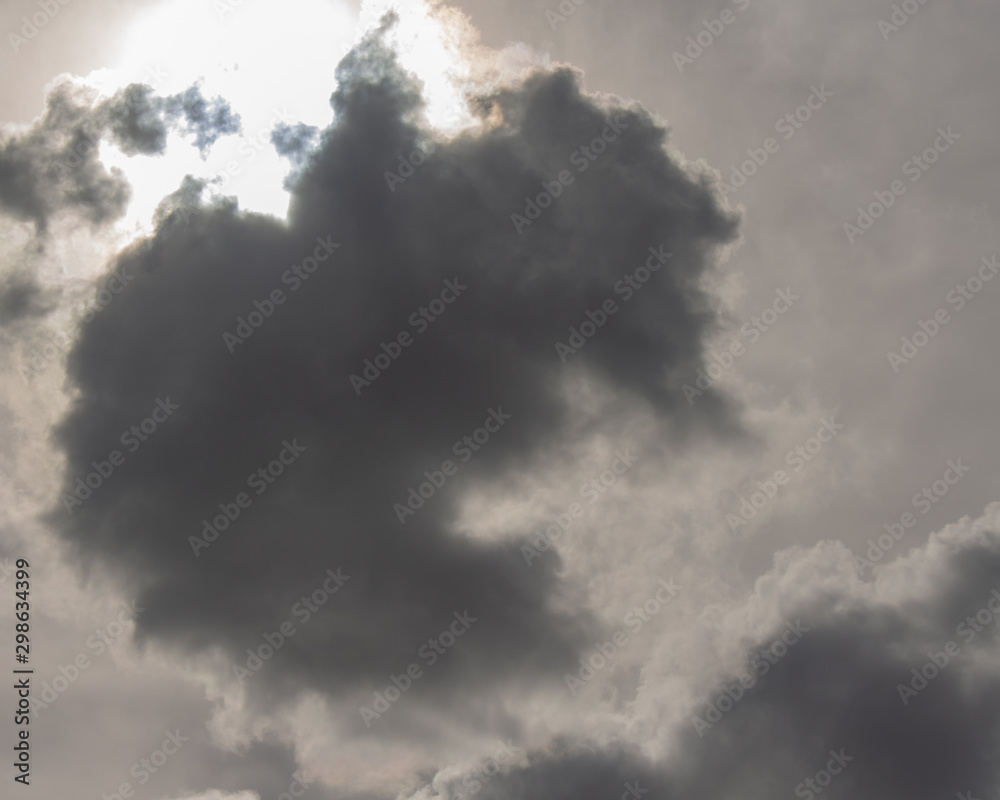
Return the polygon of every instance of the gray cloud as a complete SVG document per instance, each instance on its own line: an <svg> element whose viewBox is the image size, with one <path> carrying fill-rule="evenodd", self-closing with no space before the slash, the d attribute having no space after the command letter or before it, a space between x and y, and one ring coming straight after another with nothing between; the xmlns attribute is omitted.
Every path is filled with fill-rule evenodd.
<svg viewBox="0 0 1000 800"><path fill-rule="evenodd" d="M841 748L854 758L822 795L990 798L996 794L994 627L966 646L955 626L987 602L996 571L996 513L907 556L933 530L995 497L993 326L997 323L986 291L897 377L885 357L996 246L992 83L998 4L927 5L887 42L875 25L891 4L796 5L756 0L681 74L670 55L739 3L584 3L555 27L538 2L456 0L497 47L516 39L586 70L588 86L633 97L672 120L674 145L728 174L823 80L836 95L828 108L775 154L734 199L747 205L742 245L718 277L737 327L789 284L804 302L728 373L726 384L746 399L764 442L759 455L697 445L736 426L717 396L701 397L690 414L677 400L669 375L691 376L714 318L712 301L650 283L563 366L551 350L668 225L684 223L670 268L681 271L683 242L715 226L693 180L665 181L660 153L632 172L624 158L635 124L581 175L567 157L595 134L594 119L645 112L615 100L566 100L579 80L567 72L488 92L479 105L495 127L436 147L411 173L398 165L428 143L415 87L391 72L372 43L345 63L335 127L281 126L270 141L294 165L291 226L240 214L234 201L202 203L204 182L187 178L158 210L159 233L120 258L155 288L116 298L83 333L74 374L83 395L63 435L69 447L68 483L90 470L167 393L182 406L69 520L58 503L54 512L83 572L108 564L151 603L141 641L200 653L221 650L224 670L289 616L289 605L318 586L327 561L353 578L248 684L258 705L274 704L307 687L328 693L330 715L273 716L226 719L229 734L264 742L241 754L219 753L202 730L165 780L177 791L250 788L276 798L296 760L326 774L334 797L362 798L358 784L417 787L422 800L444 785L453 800L467 787L453 773L499 735L539 749L481 787L483 798L584 795L615 800L636 780L655 798L791 796ZM608 530L582 530L521 577L516 527L507 545L470 543L457 516L463 499L503 512L506 486L527 475L543 499L556 488L540 465L571 463L590 434L645 426L651 408L663 428L643 428L643 447L666 449L672 474L657 473L646 454L607 510ZM60 755L62 794L113 790L122 751L148 752L143 725L199 728L207 710L198 681L186 716L170 716L185 691L164 682L144 691L161 704L143 706L111 664L103 691L79 684L79 717L42 726L39 752ZM53 123L51 140L32 150L29 132L0 134L0 210L43 227L62 210L107 222L127 201L100 165L54 187L34 172L34 152L68 154L69 124ZM562 567L588 589L579 599L607 616L665 563L685 577L684 607L610 669L571 702L559 677L605 635L563 595ZM705 485L729 498L776 468L802 420L837 408L850 430L761 515L753 535L700 558L697 537L726 530L723 505L701 499ZM487 616L369 733L354 708L410 663L422 638L439 633L454 603L486 599ZM715 701L737 678L710 679L744 642L748 656L798 616L812 629L700 739L685 715L692 685ZM99 67L114 14L74 3L70 40L54 25L20 59L7 110L87 48ZM861 553L941 472L945 460L962 455L975 469L884 557L877 583L859 583L843 547L774 552L835 537ZM936 126L954 123L962 142L854 246L839 226L919 149ZM402 527L390 510L482 418L487 404L501 404L514 418ZM294 435L308 451L196 560L187 539ZM198 139L183 112L171 119L145 87L131 87L134 97L100 134L130 154L157 153L171 127ZM471 287L358 397L346 382L455 274ZM210 350L277 285L289 298L232 356ZM24 338L44 304L27 283L9 283L4 343ZM905 707L896 688L953 638L963 653ZM576 181L518 236L509 217L566 167ZM294 294L280 277L327 235L342 245ZM23 524L6 525L12 556L34 548L51 581L50 543ZM12 380L7 426L48 404ZM714 634L698 608L751 594ZM596 397L614 397L602 419L581 411ZM515 384L521 407L492 395ZM295 750L267 743L277 727ZM707 275L697 254L691 280ZM551 730L575 734L545 745Z"/></svg>
<svg viewBox="0 0 1000 800"><path fill-rule="evenodd" d="M300 165L312 150L319 133L317 128L300 123L293 126L286 123L281 123L275 127L271 137L271 141L279 155L287 157L291 160L293 164Z"/></svg>
<svg viewBox="0 0 1000 800"><path fill-rule="evenodd" d="M217 97L209 101L205 99L198 86L192 86L181 94L166 98L161 103L166 119L173 123L183 119L184 123L181 129L183 133L194 136L196 146L203 155L223 135L239 133L240 129L240 120L238 115L234 114L224 100Z"/></svg>
<svg viewBox="0 0 1000 800"><path fill-rule="evenodd" d="M566 396L571 376L618 394L622 408L651 410L663 440L681 449L708 436L739 436L737 416L717 394L690 408L679 387L700 364L703 339L717 322L711 301L699 286L716 247L732 239L736 222L718 207L709 184L684 172L664 151L666 133L640 108L595 104L569 69L539 74L491 98L504 123L439 145L407 183L391 192L384 175L422 139L419 93L375 38L344 59L332 102L337 118L296 178L287 225L224 206L191 211L200 188L192 183L165 206L158 234L122 255L114 266L144 277L86 326L69 360L69 375L81 394L57 435L69 459L64 491L117 447L127 460L81 506L60 504L50 516L85 564L110 563L147 606L137 633L192 652L221 647L236 663L291 614L295 601L322 585L326 568L341 568L350 580L248 685L255 700L268 704L307 688L367 700L415 660L420 647L466 609L478 622L409 692L407 708L379 722L381 733L419 730L418 710L427 702L461 715L468 690L539 679L557 682L597 626L585 612L566 610L555 557L528 569L519 549L529 531L513 530L507 542L487 544L465 537L454 521L464 492L536 468L543 456L569 458L580 426L615 430L620 420L591 418ZM247 475L276 458L287 440L306 449L214 543L194 556L190 540L247 486ZM520 236L510 220L542 186L572 166L571 155L614 124L625 132ZM610 297L623 303L569 364L562 364L553 345ZM460 465L458 474L402 526L393 506L450 458ZM349 380L404 328L416 339L360 394ZM118 440L167 396L180 407L131 454ZM650 249L673 256L627 303L613 286L650 259ZM511 416L465 464L452 444L484 424L492 409ZM469 287L434 322L415 329L410 317L440 294L447 281ZM268 314L257 329L236 328L257 302ZM361 736L370 734L357 715L342 722ZM311 274L300 269L313 254L326 260ZM283 298L269 310L273 289Z"/></svg>
<svg viewBox="0 0 1000 800"><path fill-rule="evenodd" d="M128 156L163 153L169 128L194 137L195 144L203 154L220 136L239 131L239 119L219 97L207 102L196 85L181 94L165 98L155 96L151 87L134 83L103 102L97 102L89 90L64 80L48 94L45 113L27 130L0 132L0 210L19 220L31 222L39 232L46 232L51 218L60 210L71 211L95 226L114 220L124 213L132 192L120 169L107 170L97 156L99 143L107 135Z"/></svg>
<svg viewBox="0 0 1000 800"><path fill-rule="evenodd" d="M42 317L54 307L54 300L28 275L15 274L7 279L0 288L0 328L5 328L17 322Z"/></svg>
<svg viewBox="0 0 1000 800"><path fill-rule="evenodd" d="M583 740L563 740L486 780L475 773L449 778L435 787L443 797L481 796L485 800L529 800L533 798L609 800L625 797L623 783L638 779L647 797L728 800L793 796L807 798L945 798L972 791L974 797L993 797L1000 777L994 753L1000 730L1000 681L991 665L997 651L1000 614L1000 505L993 505L979 521L965 520L931 537L930 542L899 563L879 569L874 584L856 579L851 558L843 546L829 543L783 555L778 566L760 579L758 591L742 610L774 615L777 608L801 634L793 646L773 646L769 658L759 655L790 628L782 623L758 636L746 637L746 670L726 676L694 707L694 716L678 729L672 751L659 762L643 759L623 745L598 746ZM741 686L739 675L754 677Z"/></svg>

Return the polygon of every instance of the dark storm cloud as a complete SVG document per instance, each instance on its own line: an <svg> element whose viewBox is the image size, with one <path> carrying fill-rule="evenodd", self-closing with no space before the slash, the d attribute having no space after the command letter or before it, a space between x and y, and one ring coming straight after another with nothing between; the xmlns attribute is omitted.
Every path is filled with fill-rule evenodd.
<svg viewBox="0 0 1000 800"><path fill-rule="evenodd" d="M80 395L58 436L69 458L65 492L117 448L125 459L81 505L63 499L51 516L85 564L111 563L140 596L139 635L193 651L220 647L238 664L285 620L297 631L247 684L258 700L274 699L308 687L366 702L413 662L424 670L394 710L367 730L358 714L341 721L360 735L417 730L412 718L427 701L437 709L472 715L469 692L542 677L557 684L595 628L588 614L558 610L557 558L528 568L519 549L529 531L516 530L506 543L483 543L464 537L455 520L465 490L533 470L543 457L568 459L581 426L621 433L620 419L590 417L572 407L566 380L574 374L618 395L618 409L648 408L675 446L738 430L733 415L718 396L690 408L679 387L701 362L702 342L717 318L699 283L717 246L733 238L736 222L721 211L708 185L688 178L664 152L665 133L640 109L595 105L569 70L541 74L492 98L504 124L439 145L403 184L390 191L385 176L424 139L418 90L374 38L345 58L332 102L337 116L295 181L288 224L221 206L190 213L201 186L190 184L166 206L158 235L123 255L114 266L142 277L84 328L68 367ZM570 164L572 154L614 123L626 132L520 236L510 216ZM623 303L567 365L553 346L611 297ZM450 458L459 471L402 525L393 507ZM466 611L477 621L432 667L418 650ZM339 568L350 578L307 623L291 610ZM650 259L650 249L674 254L626 304L613 286ZM368 386L350 383L380 353L405 329L413 338ZM240 515L207 549L191 547L223 503ZM505 414L485 445L464 463L452 444ZM247 478L285 451L288 467L258 494ZM448 284L464 286L433 322L417 316ZM127 431L155 413L161 420L143 442ZM234 506L239 492L249 492L249 508ZM288 444L306 448L291 461Z"/></svg>
<svg viewBox="0 0 1000 800"><path fill-rule="evenodd" d="M937 546L927 547L905 575L906 582L927 588L901 601L873 597L843 579L839 588L827 579L815 581L826 588L788 606L789 625L803 629L798 641L784 649L772 646L790 628L783 626L747 646L747 672L757 680L747 689L734 674L718 684L697 707L698 724L682 724L670 756L652 765L628 753L576 743L532 754L527 766L509 767L485 782L475 773L451 778L435 788L448 798L478 796L486 800L578 800L616 800L627 797L620 783L638 778L648 800L764 800L775 797L871 800L935 800L967 796L995 798L1000 772L995 756L1000 737L1000 680L995 665L1000 615L1000 534L993 523L972 534L947 532L932 537ZM804 583L797 581L788 588L801 598ZM770 658L758 657L764 647L772 647Z"/></svg>
<svg viewBox="0 0 1000 800"><path fill-rule="evenodd" d="M239 119L219 97L207 102L196 85L180 95L163 98L154 95L151 87L133 83L108 100L98 103L89 91L65 81L50 92L45 113L27 131L0 133L0 211L33 224L40 233L46 231L50 218L61 210L70 210L95 225L116 219L126 210L131 190L120 169L107 170L98 158L98 145L106 135L127 155L151 155L163 153L169 128L194 137L195 144L203 154L219 136L239 131Z"/></svg>
<svg viewBox="0 0 1000 800"><path fill-rule="evenodd" d="M703 719L718 721L699 736L691 725L682 736L680 751L670 774L685 797L737 798L787 796L835 798L947 798L972 790L977 797L993 797L999 775L995 754L1000 728L1000 683L995 668L981 669L997 646L995 620L976 631L965 620L989 605L1000 610L1000 600L991 594L1000 586L1000 536L992 525L981 534L963 538L946 532L933 538L946 547L927 547L905 579L927 589L902 602L879 601L850 588L824 590L787 612L810 629L722 716L705 717L705 703L699 709ZM826 787L817 791L806 782L827 766L831 749L851 759ZM736 680L729 680L708 698L716 706L725 688L738 697ZM765 637L754 650L770 643L774 637ZM913 670L932 678L914 677Z"/></svg>
<svg viewBox="0 0 1000 800"><path fill-rule="evenodd" d="M993 755L997 741L1000 684L995 677L970 687L960 680L964 665L947 667L921 694L904 706L897 686L913 681L912 669L921 667L951 639L956 639L954 629L938 631L942 638L924 642L907 620L891 609L870 608L811 623L810 631L700 739L689 726L684 754L671 774L686 797L734 798L786 796L813 797L820 793L807 782L827 767L833 750L849 763L834 762L833 780L822 796L833 798L946 798L967 790L985 791L995 785L998 775ZM710 699L728 708L724 687L736 696L739 685L732 679ZM819 777L821 787L831 776Z"/></svg>

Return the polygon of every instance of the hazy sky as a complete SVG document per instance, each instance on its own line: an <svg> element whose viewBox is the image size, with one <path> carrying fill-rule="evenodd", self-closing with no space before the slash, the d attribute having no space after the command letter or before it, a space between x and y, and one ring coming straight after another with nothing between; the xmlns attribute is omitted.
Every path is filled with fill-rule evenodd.
<svg viewBox="0 0 1000 800"><path fill-rule="evenodd" d="M12 792L39 798L443 800L861 798L998 797L1000 550L995 362L997 273L996 4L707 2L404 2L350 2L10 0L0 8L0 368L4 372L0 443L2 629L13 650L16 559L30 562L31 723L4 723L5 747L30 728L30 787L3 770Z"/></svg>

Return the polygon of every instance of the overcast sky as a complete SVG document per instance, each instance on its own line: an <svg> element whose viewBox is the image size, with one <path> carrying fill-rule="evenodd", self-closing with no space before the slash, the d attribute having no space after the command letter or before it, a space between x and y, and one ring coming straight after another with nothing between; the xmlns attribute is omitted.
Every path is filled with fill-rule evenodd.
<svg viewBox="0 0 1000 800"><path fill-rule="evenodd" d="M8 0L0 9L0 423L0 615L11 669L30 668L30 711L0 734L9 749L29 730L30 771L3 768L11 796L121 800L580 800L938 799L999 797L1000 696L996 628L1000 606L1000 466L995 429L998 273L995 3L644 2L249 0ZM14 661L18 559L29 564L30 661Z"/></svg>

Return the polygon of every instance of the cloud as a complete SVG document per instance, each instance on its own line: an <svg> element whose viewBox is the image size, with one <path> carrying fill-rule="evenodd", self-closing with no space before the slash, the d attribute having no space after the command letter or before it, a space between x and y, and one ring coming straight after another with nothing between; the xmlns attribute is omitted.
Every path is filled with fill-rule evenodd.
<svg viewBox="0 0 1000 800"><path fill-rule="evenodd" d="M29 127L19 130L0 131L0 210L14 218L33 223L37 231L44 234L53 215L67 210L96 226L112 221L123 215L131 196L130 186L119 169L108 170L99 159L99 146L106 136L127 155L154 155L164 152L168 130L173 129L192 137L203 155L219 136L239 131L239 119L219 97L207 102L196 85L181 94L163 98L154 95L151 87L134 83L107 99L101 101L92 89L64 78L49 91L44 114Z"/></svg>
<svg viewBox="0 0 1000 800"><path fill-rule="evenodd" d="M54 302L38 284L30 276L17 274L7 278L0 288L0 328L5 328L20 321L42 317L54 307Z"/></svg>
<svg viewBox="0 0 1000 800"><path fill-rule="evenodd" d="M835 521L862 518L848 492L811 474L761 534L704 563L692 529L666 498L694 508L703 471L719 486L740 468L727 448L741 438L741 412L713 390L690 406L680 386L697 372L718 318L714 261L736 234L736 220L716 203L711 181L670 149L668 132L640 106L584 93L579 73L562 67L483 87L469 105L482 124L447 139L430 130L420 84L400 71L375 35L340 66L332 126L279 125L270 143L293 164L287 221L241 212L235 200L203 201L209 182L187 176L157 210L157 233L119 254L108 268L133 280L81 329L69 361L71 410L55 436L67 460L50 518L84 575L111 574L144 609L137 625L145 672L164 648L182 677L204 687L216 712L209 743L200 690L188 716L199 737L194 770L178 761L171 797L212 800L278 797L301 764L345 798L608 798L920 797L989 796L997 786L996 608L1000 611L1000 505L950 527L904 557L901 545L865 580L840 542L782 551L749 593L742 588L770 555L780 526L813 541L830 529L852 543L868 534ZM135 156L161 153L171 130L187 134L203 152L238 123L223 104L192 91L166 99L137 84L107 102L67 88L61 115L0 139L0 207L42 231L64 210L98 224L115 218L128 202L128 186L85 150L97 140ZM573 483L589 445L622 439L670 453L667 459L640 458L624 490L555 549L527 568L521 547L533 539L516 506L541 506ZM665 564L681 573L685 593L648 636L587 686L588 697L570 697L562 680L610 634L586 609L611 621L634 586ZM803 348L784 332L746 377L792 390L755 393L755 421L782 441L802 414L811 360L830 366L826 348ZM15 341L50 302L30 275L0 287L0 333ZM891 458L894 447L877 438L851 454L851 488L871 496L870 460ZM509 734L527 752L488 773L477 754ZM782 248L762 247L776 265L746 281L761 290L810 259L773 258ZM457 617L473 623L431 662L421 651L450 628ZM744 102L772 123L769 97L712 104L723 118ZM453 444L480 427L484 437L463 461ZM793 193L759 209L765 217L786 215ZM165 684L149 691L172 708L182 694ZM80 172L43 171L71 153ZM702 529L721 522L711 508L691 517ZM774 649L788 628L805 632L792 646ZM93 705L93 687L79 690L81 713ZM939 413L927 431L950 433ZM357 712L363 704L380 714L372 723ZM350 576L331 594L327 577Z"/></svg>
<svg viewBox="0 0 1000 800"><path fill-rule="evenodd" d="M746 619L771 620L771 630L754 641L753 652L781 633L782 619L810 627L710 729L696 733L694 724L683 733L671 773L685 797L763 797L796 792L798 796L813 796L798 785L826 767L829 750L844 751L852 760L823 792L824 797L954 797L958 791L991 792L998 777L993 751L997 740L1000 681L984 659L996 658L995 619L970 638L965 620L989 604L1000 607L990 594L1000 586L1000 504L993 504L979 520L966 519L932 536L926 545L878 571L874 584L857 579L852 556L841 543L822 543L807 551L796 548L777 555L775 569L758 580L757 592L748 605ZM735 697L738 685L731 678L723 684ZM718 706L723 686L707 698ZM914 676L913 670L934 676L928 681ZM708 709L704 702L695 711L703 717Z"/></svg>
<svg viewBox="0 0 1000 800"><path fill-rule="evenodd" d="M852 554L840 543L824 542L809 549L793 548L776 555L774 568L759 578L755 592L721 624L727 640L743 643L743 665L709 686L704 698L694 705L691 723L680 726L669 753L654 761L623 744L598 745L581 736L556 740L551 747L531 752L525 763L509 764L484 782L482 770L438 780L414 797L479 797L490 800L628 797L624 782L637 780L650 798L757 799L779 796L849 798L946 798L970 792L977 797L992 796L999 777L994 753L1000 729L1000 682L995 667L1000 617L1000 506L997 502L977 520L964 519L944 529L911 554L879 569L874 583L858 579ZM775 645L790 626L802 630L793 646Z"/></svg>
<svg viewBox="0 0 1000 800"><path fill-rule="evenodd" d="M314 144L319 132L318 128L299 123L293 126L286 123L281 123L276 126L271 136L271 141L277 153L290 159L293 164L300 165L314 148Z"/></svg>
<svg viewBox="0 0 1000 800"><path fill-rule="evenodd" d="M442 795L450 798L478 796L482 800L542 800L546 798L553 800L630 800L672 798L671 787L660 768L641 753L638 748L618 745L597 746L574 740L561 738L552 742L548 748L528 753L526 762L513 765L492 776L481 774L444 785Z"/></svg>
<svg viewBox="0 0 1000 800"><path fill-rule="evenodd" d="M57 436L68 458L63 498L50 517L86 564L111 565L140 598L139 637L195 652L220 649L237 665L285 620L297 627L272 664L246 680L253 701L267 705L310 689L366 703L414 661L427 668L378 733L425 730L427 709L462 716L467 692L559 679L596 627L589 615L568 605L554 558L528 568L520 550L530 532L515 529L501 542L483 543L455 527L463 492L528 472L553 455L569 459L579 426L619 430L623 419L586 412L568 389L580 379L653 417L664 443L738 434L737 416L718 395L690 407L679 387L701 362L702 342L717 318L700 284L719 247L732 240L737 222L719 208L708 180L678 167L665 150L666 132L640 109L583 95L577 74L565 69L539 73L494 95L483 112L492 123L437 146L406 184L391 192L384 175L429 135L420 128L420 93L375 39L344 59L332 103L337 116L295 179L288 224L223 206L191 211L199 186L187 186L186 224L168 204L156 235L121 255L113 266L140 277L83 329L67 365L79 395ZM521 237L511 216L562 170L576 170L570 159L580 147L613 128L623 132ZM554 345L611 297L623 303L569 364L563 364ZM350 580L306 623L292 609L339 567ZM477 622L433 667L417 653L466 612ZM399 515L409 491L440 472L450 458L459 472L414 514ZM67 499L85 476L117 448L126 460L81 504ZM191 541L242 492L253 502L204 550ZM305 448L282 476L257 488L247 478L292 446ZM403 329L412 339L369 386L350 381L381 353L391 353ZM648 281L626 302L614 286L641 266ZM464 450L453 445L486 424L490 442ZM359 714L341 722L358 736L373 736ZM145 417L156 432L128 435ZM672 255L664 269L650 252ZM167 418L157 401L178 406Z"/></svg>

